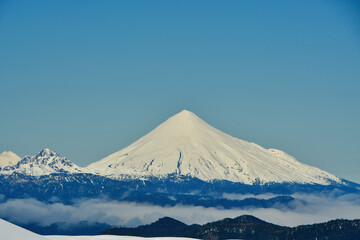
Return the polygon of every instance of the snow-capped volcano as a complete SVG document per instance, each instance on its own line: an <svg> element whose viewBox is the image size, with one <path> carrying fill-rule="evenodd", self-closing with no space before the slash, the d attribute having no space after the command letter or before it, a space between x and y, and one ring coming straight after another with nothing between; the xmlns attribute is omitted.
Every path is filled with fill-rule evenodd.
<svg viewBox="0 0 360 240"><path fill-rule="evenodd" d="M300 163L293 157L280 150L272 149L266 149L256 144L233 137L214 128L189 111L183 110L160 125L152 131L129 146L97 162L90 164L87 168L94 173L115 178L128 178L165 177L171 174L188 176L207 181L216 180L225 180L249 184L260 183L260 184L273 182L282 183L288 182L293 183L329 184L334 182L341 183L341 179L317 168Z"/></svg>
<svg viewBox="0 0 360 240"><path fill-rule="evenodd" d="M11 165L14 165L21 160L21 157L20 157L16 154L10 151L5 151L0 154L0 168L3 167Z"/></svg>
<svg viewBox="0 0 360 240"><path fill-rule="evenodd" d="M24 158L17 162L17 164L0 168L0 174L6 174L19 173L32 176L38 176L64 172L71 173L76 173L85 172L82 168L73 163L68 159L64 157L60 157L57 153L48 149L44 149L37 154L33 156L25 156Z"/></svg>

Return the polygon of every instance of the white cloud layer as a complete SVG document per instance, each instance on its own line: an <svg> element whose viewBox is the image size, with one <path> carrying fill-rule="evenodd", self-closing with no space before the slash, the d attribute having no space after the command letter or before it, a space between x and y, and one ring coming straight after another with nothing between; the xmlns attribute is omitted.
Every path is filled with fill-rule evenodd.
<svg viewBox="0 0 360 240"><path fill-rule="evenodd" d="M250 214L269 222L286 226L295 226L303 224L308 224L326 221L339 218L352 219L360 219L360 197L356 194L349 194L338 197L331 195L317 195L295 194L296 200L287 206L279 205L273 208L228 209L208 208L193 206L185 206L179 205L172 207L165 207L103 199L81 199L76 201L71 205L67 205L59 202L45 203L31 198L27 199L9 199L0 203L0 217L5 218L12 222L23 224L30 223L35 223L41 226L47 226L53 223L58 222L76 223L83 221L106 223L111 225L126 226L134 226L151 223L162 217L167 216L175 218L188 224L197 223L202 224L210 221L219 220L228 217L232 218L246 214ZM241 199L243 196L229 196L233 198Z"/></svg>

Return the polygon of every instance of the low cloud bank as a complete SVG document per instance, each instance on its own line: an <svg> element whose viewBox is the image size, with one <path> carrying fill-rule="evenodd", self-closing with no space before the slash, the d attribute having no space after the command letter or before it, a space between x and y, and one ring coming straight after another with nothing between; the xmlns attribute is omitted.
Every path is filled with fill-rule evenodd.
<svg viewBox="0 0 360 240"><path fill-rule="evenodd" d="M254 195L256 194L240 194L224 193L222 196L223 198L231 200L243 200L247 198L252 198L263 199L265 200L280 196L284 196L282 195L270 193Z"/></svg>
<svg viewBox="0 0 360 240"><path fill-rule="evenodd" d="M105 223L112 225L132 227L153 222L162 217L167 216L175 218L188 224L197 223L201 224L229 217L233 218L245 214L250 214L269 222L285 226L295 226L303 224L309 224L326 221L339 218L352 219L360 219L360 194L347 194L339 197L335 194L317 195L297 194L291 195L296 199L286 206L280 204L272 208L229 209L207 208L195 206L185 206L179 205L172 207L164 207L145 204L141 204L104 199L80 199L75 201L70 206L59 202L45 203L32 198L26 199L13 199L3 200L0 204L0 217L19 224L36 224L40 226L47 226L57 222L65 222L71 224L75 224L83 221ZM228 196L229 198L240 199L245 196ZM261 196L261 198L266 198L269 196Z"/></svg>

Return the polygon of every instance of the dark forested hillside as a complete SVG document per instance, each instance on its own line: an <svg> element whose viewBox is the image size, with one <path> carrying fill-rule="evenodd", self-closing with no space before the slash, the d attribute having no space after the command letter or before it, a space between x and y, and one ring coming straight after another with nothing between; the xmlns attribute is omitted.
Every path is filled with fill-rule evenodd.
<svg viewBox="0 0 360 240"><path fill-rule="evenodd" d="M266 222L250 215L244 215L234 219L226 218L226 219L201 225L187 225L174 219L168 217L160 219L152 224L140 226L135 228L115 228L106 230L101 234L137 236L148 237L161 237L165 236L180 237L187 237L210 240L240 239L249 240L309 240L313 239L320 240L356 240L360 239L360 220L346 220L342 219L334 220L324 223L298 226L293 228L280 226Z"/></svg>

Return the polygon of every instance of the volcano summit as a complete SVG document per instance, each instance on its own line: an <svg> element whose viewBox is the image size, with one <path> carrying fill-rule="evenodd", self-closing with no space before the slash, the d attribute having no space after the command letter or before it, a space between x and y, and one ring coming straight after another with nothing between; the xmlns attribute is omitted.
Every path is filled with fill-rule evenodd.
<svg viewBox="0 0 360 240"><path fill-rule="evenodd" d="M317 168L303 164L290 155L280 150L274 149L266 149L258 145L231 136L211 126L191 112L184 110L167 120L152 131L129 146L97 162L91 164L86 168L93 173L117 179L128 178L138 178L143 179L149 177L165 178L169 175L177 175L197 178L204 181L223 180L248 184L283 183L315 184L328 185L332 183L342 183L341 179L331 174Z"/></svg>

